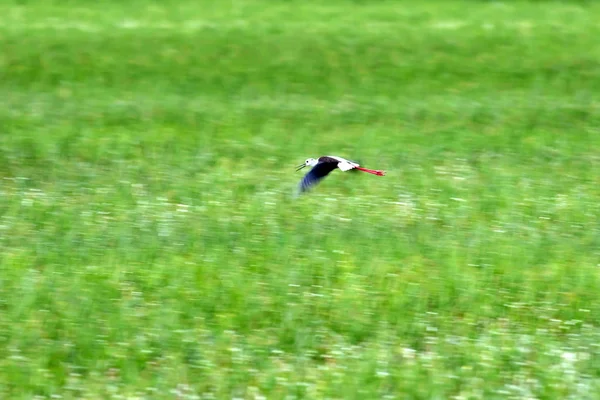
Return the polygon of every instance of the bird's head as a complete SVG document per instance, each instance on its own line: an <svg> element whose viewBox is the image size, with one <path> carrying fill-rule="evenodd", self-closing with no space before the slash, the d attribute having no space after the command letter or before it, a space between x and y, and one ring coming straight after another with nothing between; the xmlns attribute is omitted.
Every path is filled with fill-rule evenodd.
<svg viewBox="0 0 600 400"><path fill-rule="evenodd" d="M319 161L313 158L308 158L304 163L298 166L296 170L298 171L307 166L315 166L318 162Z"/></svg>

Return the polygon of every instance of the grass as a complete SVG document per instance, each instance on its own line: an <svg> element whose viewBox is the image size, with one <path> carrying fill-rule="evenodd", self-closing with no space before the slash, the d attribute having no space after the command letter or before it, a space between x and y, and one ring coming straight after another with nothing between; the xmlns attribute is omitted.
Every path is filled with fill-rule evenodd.
<svg viewBox="0 0 600 400"><path fill-rule="evenodd" d="M243 398L248 399L394 399L597 398L600 394L600 156L600 109L597 95L600 85L599 6L583 2L499 2L433 1L424 3L331 1L143 2L80 2L6 1L0 9L0 397L15 399ZM367 168L387 169L387 177L335 172L307 196L292 197L301 175L292 168L307 158L326 154L354 158Z"/></svg>

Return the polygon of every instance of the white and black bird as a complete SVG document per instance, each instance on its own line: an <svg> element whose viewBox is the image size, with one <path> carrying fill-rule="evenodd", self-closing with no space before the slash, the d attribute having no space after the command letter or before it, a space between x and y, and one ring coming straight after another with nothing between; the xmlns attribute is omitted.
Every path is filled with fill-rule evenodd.
<svg viewBox="0 0 600 400"><path fill-rule="evenodd" d="M302 164L297 167L297 171L310 165L313 168L304 176L299 185L299 191L304 192L308 190L319 182L335 169L338 168L342 171L357 170L380 176L385 176L385 171L362 168L358 163L335 156L322 156L317 159L311 158L308 159Z"/></svg>

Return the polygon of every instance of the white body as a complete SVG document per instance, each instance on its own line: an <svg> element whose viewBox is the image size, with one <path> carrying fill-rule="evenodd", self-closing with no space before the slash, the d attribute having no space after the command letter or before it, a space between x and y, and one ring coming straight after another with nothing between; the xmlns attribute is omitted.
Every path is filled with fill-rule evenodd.
<svg viewBox="0 0 600 400"><path fill-rule="evenodd" d="M334 159L338 161L338 163L337 167L342 171L347 171L355 168L360 166L359 164L345 159L337 156L325 156ZM304 164L307 166L313 167L318 164L319 160L314 158L310 158L306 160Z"/></svg>
<svg viewBox="0 0 600 400"><path fill-rule="evenodd" d="M355 163L337 156L327 156L334 159L335 159L339 161L338 168L342 171L347 171L355 168L361 165L357 164L359 163Z"/></svg>

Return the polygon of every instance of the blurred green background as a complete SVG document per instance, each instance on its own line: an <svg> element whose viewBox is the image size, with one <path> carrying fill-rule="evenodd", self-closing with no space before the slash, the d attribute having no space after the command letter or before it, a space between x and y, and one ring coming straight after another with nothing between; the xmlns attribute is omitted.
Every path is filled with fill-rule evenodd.
<svg viewBox="0 0 600 400"><path fill-rule="evenodd" d="M600 177L600 24L600 6L593 2L457 1L190 1L64 2L40 1L2 1L0 20L0 397L8 399L500 399L596 399L600 394ZM359 161L364 167L387 170L387 177L335 172L306 196L292 196L302 175L293 169L306 158L332 154Z"/></svg>

